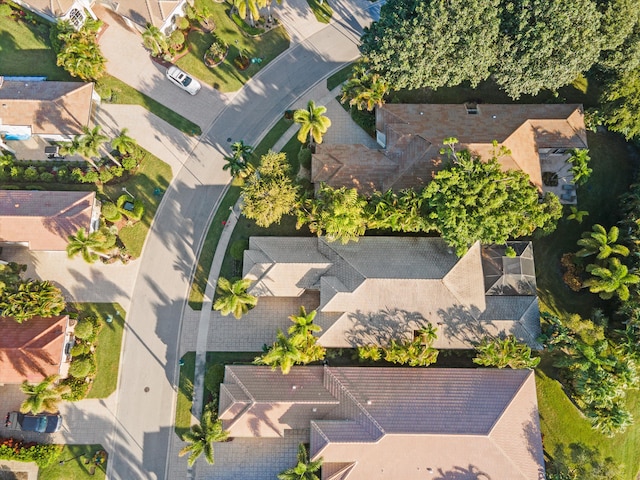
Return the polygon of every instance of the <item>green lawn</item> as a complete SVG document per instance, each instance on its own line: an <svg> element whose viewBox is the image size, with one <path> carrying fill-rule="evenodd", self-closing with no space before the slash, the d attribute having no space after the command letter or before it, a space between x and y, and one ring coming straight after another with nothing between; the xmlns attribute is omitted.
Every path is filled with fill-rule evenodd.
<svg viewBox="0 0 640 480"><path fill-rule="evenodd" d="M138 91L116 78L110 75L105 75L96 83L96 90L103 98L103 102L108 103L134 105L139 105L145 108L174 127L189 135L200 135L202 132L200 126L194 123L167 107L146 95Z"/></svg>
<svg viewBox="0 0 640 480"><path fill-rule="evenodd" d="M328 24L333 14L333 10L328 4L326 0L321 3L317 0L307 0L307 2L318 22Z"/></svg>
<svg viewBox="0 0 640 480"><path fill-rule="evenodd" d="M119 235L131 255L135 258L139 257L156 211L162 198L162 194L168 187L172 178L172 172L170 166L147 151L137 172L124 182L103 187L103 193L114 202L123 192L122 187L144 203L145 211L141 220L132 225L125 226L120 230ZM162 192L155 194L156 189L160 189Z"/></svg>
<svg viewBox="0 0 640 480"><path fill-rule="evenodd" d="M105 479L106 463L96 468L93 474L91 472L93 464L84 463L91 459L96 452L103 449L102 445L95 444L93 445L65 445L58 461L54 462L51 466L39 469L38 476L38 480L77 480L93 478L93 479ZM59 464L62 460L63 464Z"/></svg>
<svg viewBox="0 0 640 480"><path fill-rule="evenodd" d="M256 357L261 355L263 352L207 352L206 357L206 373L215 365L240 364L251 364ZM224 369L218 369L215 373L217 374L212 380L215 390L209 390L205 388L204 397L204 402L205 404L209 402L213 399L219 399L219 384L222 383L224 374Z"/></svg>
<svg viewBox="0 0 640 480"><path fill-rule="evenodd" d="M346 81L351 75L353 69L354 63L352 63L339 70L331 76L327 78L327 90L331 91L339 85Z"/></svg>
<svg viewBox="0 0 640 480"><path fill-rule="evenodd" d="M116 390L119 370L119 365L123 331L126 313L119 304L111 303L75 303L71 305L78 313L80 318L91 316L97 317L102 327L96 341L96 352L97 372L92 386L86 398L106 398ZM111 322L106 322L110 316Z"/></svg>
<svg viewBox="0 0 640 480"><path fill-rule="evenodd" d="M191 286L189 297L189 304L192 309L197 310L201 310L202 306L202 302L214 255L219 239L224 227L223 223L230 215L229 208L235 204L241 192L240 187L232 185L228 190L219 207L213 219L208 231L202 247ZM264 154L268 152L289 127L293 121L281 118L265 136L254 151L254 163Z"/></svg>
<svg viewBox="0 0 640 480"><path fill-rule="evenodd" d="M279 26L259 36L252 37L242 32L229 16L230 3L219 3L212 0L201 0L211 12L217 27L212 34L196 30L192 30L188 35L187 41L190 49L189 53L177 61L178 66L204 82L223 92L230 92L239 90L246 81L267 65L272 60L289 47L289 37L284 27ZM213 35L222 40L230 47L225 61L213 68L208 68L203 61L204 54L213 42ZM243 71L238 70L232 63L241 49L250 58L258 57L262 59L262 63L251 63L247 69Z"/></svg>
<svg viewBox="0 0 640 480"><path fill-rule="evenodd" d="M176 434L181 438L182 434L190 430L191 422L191 410L193 401L194 385L193 385L195 370L195 352L187 352L182 358L183 364L180 369L180 373L176 411L175 425L174 429Z"/></svg>

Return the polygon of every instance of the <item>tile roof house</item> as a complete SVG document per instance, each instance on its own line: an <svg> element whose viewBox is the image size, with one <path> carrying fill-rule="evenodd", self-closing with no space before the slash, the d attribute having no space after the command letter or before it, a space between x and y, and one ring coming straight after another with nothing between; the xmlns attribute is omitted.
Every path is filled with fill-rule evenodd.
<svg viewBox="0 0 640 480"><path fill-rule="evenodd" d="M446 163L446 157L440 154L445 138L454 137L459 139L458 150L466 149L486 160L492 156L494 139L510 150L512 154L503 156L499 160L504 169L515 169L524 171L538 188L543 189L542 172L553 165L567 163L569 149L586 149L587 143L583 107L576 104L546 104L542 105L512 104L482 104L478 105L448 104L386 104L376 110L376 133L381 149L371 149L361 145L318 145L312 159L312 180L317 186L321 181L333 187L354 187L363 192L397 190L424 186Z"/></svg>
<svg viewBox="0 0 640 480"><path fill-rule="evenodd" d="M68 241L68 236L76 233L79 229L84 228L89 232L94 231L98 226L100 212L100 203L96 198L95 192L57 191L34 191L0 190L0 245L17 244L28 246L30 250L43 251L65 251Z"/></svg>
<svg viewBox="0 0 640 480"><path fill-rule="evenodd" d="M323 238L270 237L251 237L248 250L244 252L243 277L253 281L248 293L260 297L299 297L308 290L320 292L315 323L322 328L318 342L323 346L340 348L374 344L386 346L392 339L413 340L415 332L429 323L436 327L438 338L434 345L438 348L470 348L484 336L510 334L537 349L540 330L532 243L528 242L507 242L516 252L516 257L506 257L506 246L482 246L476 242L462 258L458 258L442 239L421 237L363 237L357 242L344 245L327 241Z"/></svg>
<svg viewBox="0 0 640 480"><path fill-rule="evenodd" d="M82 127L89 126L92 107L92 99L94 88L93 83L46 81L30 81L26 80L16 81L0 78L0 134L11 135L17 135L22 139L28 138L32 135L37 135L53 141L69 140L75 135L82 133Z"/></svg>
<svg viewBox="0 0 640 480"><path fill-rule="evenodd" d="M268 367L228 365L220 389L219 418L232 437L285 437L289 431L309 431L311 459L323 458L322 480L367 480L379 478L411 480L430 478L513 480L535 480L544 478L544 462L537 403L534 372L530 370L349 367L295 366L287 376Z"/></svg>
<svg viewBox="0 0 640 480"><path fill-rule="evenodd" d="M39 382L49 375L57 374L64 378L67 374L70 358L65 349L73 334L73 328L67 315L48 318L35 317L21 324L15 322L12 318L0 317L0 372L0 384L13 384L20 383L25 380L35 383Z"/></svg>

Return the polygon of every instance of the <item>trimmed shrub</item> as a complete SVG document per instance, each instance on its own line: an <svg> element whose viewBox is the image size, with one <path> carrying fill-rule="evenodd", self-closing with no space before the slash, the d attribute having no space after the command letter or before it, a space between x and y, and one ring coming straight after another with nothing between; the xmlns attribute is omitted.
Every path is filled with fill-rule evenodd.
<svg viewBox="0 0 640 480"><path fill-rule="evenodd" d="M138 165L138 159L133 156L126 156L121 159L121 163L123 168L128 171L131 172L131 171L136 169Z"/></svg>
<svg viewBox="0 0 640 480"><path fill-rule="evenodd" d="M172 32L169 38L170 42L176 47L180 47L184 44L185 40L185 38L184 34L181 30L177 29Z"/></svg>
<svg viewBox="0 0 640 480"><path fill-rule="evenodd" d="M137 221L141 219L144 212L144 206L141 201L132 199L129 195L125 194L120 196L117 200L116 205L121 214L127 217L128 219ZM125 209L124 206L126 202L133 202L133 209L130 211Z"/></svg>
<svg viewBox="0 0 640 480"><path fill-rule="evenodd" d="M116 222L120 220L122 216L115 204L111 202L104 202L101 208L101 212L105 219L110 222Z"/></svg>
<svg viewBox="0 0 640 480"><path fill-rule="evenodd" d="M11 460L23 462L35 462L39 467L43 468L52 464L62 453L63 445L26 443L12 438L0 438L0 459L7 460Z"/></svg>
<svg viewBox="0 0 640 480"><path fill-rule="evenodd" d="M96 372L95 371L96 366L92 356L86 356L77 358L72 360L71 364L69 368L69 374L73 377L82 379L90 375L92 371Z"/></svg>
<svg viewBox="0 0 640 480"><path fill-rule="evenodd" d="M114 176L111 171L110 169L103 169L105 170L101 170L99 174L99 178L102 183L107 183L114 178Z"/></svg>
<svg viewBox="0 0 640 480"><path fill-rule="evenodd" d="M67 401L77 401L81 400L85 398L90 388L90 383L88 383L83 379L70 377L61 381L60 384L68 386L71 389L69 393L62 395L62 398Z"/></svg>
<svg viewBox="0 0 640 480"><path fill-rule="evenodd" d="M177 17L175 21L176 27L181 30L185 30L190 27L189 26L189 21L187 18L183 17Z"/></svg>
<svg viewBox="0 0 640 480"><path fill-rule="evenodd" d="M53 182L55 179L55 175L54 175L51 173L46 171L41 173L40 173L39 177L40 181L47 183Z"/></svg>
<svg viewBox="0 0 640 480"><path fill-rule="evenodd" d="M88 319L83 319L78 322L75 328L75 337L82 339L87 339L91 337L94 331L94 326L91 321L87 320Z"/></svg>

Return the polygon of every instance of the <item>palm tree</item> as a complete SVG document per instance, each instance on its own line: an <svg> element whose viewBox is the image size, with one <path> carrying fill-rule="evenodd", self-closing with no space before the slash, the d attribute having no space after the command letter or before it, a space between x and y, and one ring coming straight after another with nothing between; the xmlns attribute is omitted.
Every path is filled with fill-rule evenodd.
<svg viewBox="0 0 640 480"><path fill-rule="evenodd" d="M77 254L81 254L84 260L88 263L93 263L97 260L99 256L106 258L103 239L101 234L98 231L87 234L86 230L82 228L74 235L69 235L68 238L69 242L66 248L67 253L69 258L74 258Z"/></svg>
<svg viewBox="0 0 640 480"><path fill-rule="evenodd" d="M216 292L218 297L214 304L214 309L220 311L223 316L227 316L228 314L232 313L236 319L239 319L257 304L257 297L247 293L247 290L251 283L251 280L241 279L231 284L231 282L223 277L219 277Z"/></svg>
<svg viewBox="0 0 640 480"><path fill-rule="evenodd" d="M584 217L588 216L590 212L586 211L578 210L579 209L575 206L570 206L571 214L567 216L567 220L575 220L579 223L582 223Z"/></svg>
<svg viewBox="0 0 640 480"><path fill-rule="evenodd" d="M573 180L575 184L585 184L592 172L592 169L588 167L590 158L588 149L573 149L569 161L572 165L571 172L573 175Z"/></svg>
<svg viewBox="0 0 640 480"><path fill-rule="evenodd" d="M111 147L115 149L122 155L129 155L135 152L137 145L137 141L131 137L127 135L128 130L129 129L125 128L121 130L120 134L111 141Z"/></svg>
<svg viewBox="0 0 640 480"><path fill-rule="evenodd" d="M267 0L233 0L233 7L237 10L238 14L243 20L247 18L247 13L249 13L249 21L251 26L254 27L255 26L255 22L260 16L259 9L263 8L267 6Z"/></svg>
<svg viewBox="0 0 640 480"><path fill-rule="evenodd" d="M633 418L630 412L623 407L619 402L608 408L602 408L592 409L586 412L587 417L590 419L595 428L608 437L612 437L618 433L624 432L625 429L633 423Z"/></svg>
<svg viewBox="0 0 640 480"><path fill-rule="evenodd" d="M58 315L63 311L66 305L63 294L60 289L48 281L30 280L19 284L9 292L5 291L0 299L0 316L13 318L16 322L21 323L36 316L47 317Z"/></svg>
<svg viewBox="0 0 640 480"><path fill-rule="evenodd" d="M380 108L383 104L385 95L389 93L389 84L378 74L367 72L363 66L359 65L354 68L352 76L342 87L342 92L341 103L345 103L348 99L351 107L355 106L360 110L366 109L371 112L376 106Z"/></svg>
<svg viewBox="0 0 640 480"><path fill-rule="evenodd" d="M287 375L294 364L303 363L303 354L299 346L289 338L278 328L276 340L268 351L254 360L255 364L271 366L274 370L279 366L283 375Z"/></svg>
<svg viewBox="0 0 640 480"><path fill-rule="evenodd" d="M318 332L322 330L320 326L312 324L318 311L314 310L307 314L305 307L301 305L299 315L292 315L288 317L294 324L288 330L289 335L293 337L299 337L303 339L313 335L313 332Z"/></svg>
<svg viewBox="0 0 640 480"><path fill-rule="evenodd" d="M323 459L322 457L315 461L310 461L308 457L308 453L304 444L299 444L297 457L298 463L295 467L288 469L280 473L277 478L280 480L319 480L319 476L315 473L320 471L322 465Z"/></svg>
<svg viewBox="0 0 640 480"><path fill-rule="evenodd" d="M252 173L253 169L248 162L249 157L254 150L253 146L245 145L241 139L240 141L234 142L231 146L232 156L225 156L224 159L227 163L223 166L223 170L229 170L232 177L245 178Z"/></svg>
<svg viewBox="0 0 640 480"><path fill-rule="evenodd" d="M231 150L234 156L242 159L246 163L248 162L250 155L254 152L254 147L244 144L243 140L235 141L231 146Z"/></svg>
<svg viewBox="0 0 640 480"><path fill-rule="evenodd" d="M101 148L108 139L107 136L100 133L101 127L97 124L94 128L90 129L87 126L83 126L83 133L79 139L79 144L78 153L86 158L98 157Z"/></svg>
<svg viewBox="0 0 640 480"><path fill-rule="evenodd" d="M143 42L144 46L150 50L154 56L159 56L168 52L168 38L159 28L149 23L142 34Z"/></svg>
<svg viewBox="0 0 640 480"><path fill-rule="evenodd" d="M634 274L629 273L627 266L622 264L618 258L609 258L608 268L593 264L588 265L586 269L593 277L586 280L583 284L584 287L588 287L590 292L599 294L600 298L605 299L610 299L616 294L622 301L628 300L630 295L629 285L640 283L640 277Z"/></svg>
<svg viewBox="0 0 640 480"><path fill-rule="evenodd" d="M293 117L294 121L301 124L297 138L301 143L305 143L308 139L310 146L314 141L318 144L322 143L323 136L331 125L331 120L323 114L328 110L323 106L316 106L313 101L309 101L307 105L307 109L300 109L295 111Z"/></svg>
<svg viewBox="0 0 640 480"><path fill-rule="evenodd" d="M608 233L603 226L595 223L592 227L593 232L584 232L581 239L576 243L584 248L575 253L579 257L586 257L595 254L598 260L603 260L614 254L625 256L629 255L629 250L625 245L616 244L619 236L619 228L613 225Z"/></svg>
<svg viewBox="0 0 640 480"><path fill-rule="evenodd" d="M23 413L30 413L37 414L44 411L53 413L58 411L58 405L62 400L62 395L70 392L70 387L63 385L57 385L55 384L58 379L58 375L52 375L47 377L41 382L37 384L31 384L27 381L24 381L21 386L21 391L28 396L21 405L19 410Z"/></svg>
<svg viewBox="0 0 640 480"><path fill-rule="evenodd" d="M497 338L484 338L476 348L477 355L473 360L474 363L484 366L503 368L508 366L513 369L534 368L539 364L540 358L531 357L532 352L530 347L525 344L519 343L515 337L511 335L503 339Z"/></svg>
<svg viewBox="0 0 640 480"><path fill-rule="evenodd" d="M203 452L206 460L210 464L214 464L214 455L213 442L225 442L228 438L230 433L223 429L221 420L214 420L213 407L208 404L205 408L199 425L193 425L190 431L183 434L182 439L188 443L179 453L179 456L183 456L189 453L188 462L190 468Z"/></svg>

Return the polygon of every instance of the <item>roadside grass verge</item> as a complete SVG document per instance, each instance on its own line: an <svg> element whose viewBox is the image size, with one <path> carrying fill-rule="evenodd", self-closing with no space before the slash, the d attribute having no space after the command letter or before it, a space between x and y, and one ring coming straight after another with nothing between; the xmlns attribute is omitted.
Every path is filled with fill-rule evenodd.
<svg viewBox="0 0 640 480"><path fill-rule="evenodd" d="M222 200L210 225L202 247L189 293L189 306L195 310L201 310L204 294L216 248L221 234L224 228L223 222L230 216L229 208L235 204L241 193L241 187L232 184ZM287 130L293 122L282 117L255 148L252 163L256 164L260 157L268 152L278 140Z"/></svg>
<svg viewBox="0 0 640 480"><path fill-rule="evenodd" d="M225 2L219 3L212 0L202 0L201 3L207 7L216 24L216 29L211 33L193 29L187 36L187 42L189 46L189 53L175 62L179 67L222 92L231 92L239 90L244 83L290 46L290 41L287 33L283 26L278 26L259 36L250 36L241 31L229 16L230 4ZM204 64L203 59L205 52L212 44L214 36L227 44L229 48L227 55L224 61L216 67L210 68ZM234 64L234 59L238 56L240 51L249 58L261 58L262 62L249 64L248 68L242 71L237 69Z"/></svg>
<svg viewBox="0 0 640 480"><path fill-rule="evenodd" d="M195 352L187 352L182 358L183 365L180 367L180 371L176 409L176 413L174 430L177 436L181 439L183 434L190 430L191 422L191 411L193 402L195 365L195 360L196 356Z"/></svg>
<svg viewBox="0 0 640 480"><path fill-rule="evenodd" d="M110 75L106 75L96 82L96 90L101 96L105 103L132 105L139 105L181 131L187 135L198 136L202 133L200 126L194 123L148 96L136 90L120 80Z"/></svg>
<svg viewBox="0 0 640 480"><path fill-rule="evenodd" d="M318 22L328 24L333 14L333 10L328 4L326 0L321 3L317 0L307 0L307 2Z"/></svg>
<svg viewBox="0 0 640 480"><path fill-rule="evenodd" d="M168 187L173 176L170 166L150 153L146 152L135 174L128 178L125 182L104 186L102 191L111 201L115 202L119 196L123 194L123 186L137 199L144 203L145 209L142 219L134 224L122 227L119 233L120 238L133 258L137 258L141 255L145 240L164 192Z"/></svg>
<svg viewBox="0 0 640 480"><path fill-rule="evenodd" d="M347 65L329 77L327 79L327 90L331 91L338 86L347 80L351 76L354 64L355 63L350 63L352 64Z"/></svg>
<svg viewBox="0 0 640 480"><path fill-rule="evenodd" d="M38 476L38 480L77 480L93 478L99 480L104 479L106 475L107 462L98 466L90 462L96 452L104 449L102 445L96 444L90 445L65 445L60 456L58 461L47 467L39 469Z"/></svg>
<svg viewBox="0 0 640 480"><path fill-rule="evenodd" d="M126 313L118 303L74 303L70 306L78 312L79 318L91 316L97 317L102 327L97 337L96 344L96 354L97 371L92 385L86 398L105 398L115 392L117 386L122 338Z"/></svg>

